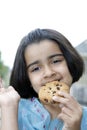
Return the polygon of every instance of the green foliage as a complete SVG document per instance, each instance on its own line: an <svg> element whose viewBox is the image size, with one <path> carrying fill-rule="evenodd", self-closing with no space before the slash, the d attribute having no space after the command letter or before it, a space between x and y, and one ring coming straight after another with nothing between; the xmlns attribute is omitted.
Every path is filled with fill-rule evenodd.
<svg viewBox="0 0 87 130"><path fill-rule="evenodd" d="M7 86L9 78L10 71L9 67L5 65L4 64L2 60L1 59L1 51L0 54L0 76L4 81Z"/></svg>

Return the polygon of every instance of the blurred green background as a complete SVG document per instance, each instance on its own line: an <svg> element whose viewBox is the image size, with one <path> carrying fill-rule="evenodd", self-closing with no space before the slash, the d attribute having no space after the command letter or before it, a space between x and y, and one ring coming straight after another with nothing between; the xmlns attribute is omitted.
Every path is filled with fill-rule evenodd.
<svg viewBox="0 0 87 130"><path fill-rule="evenodd" d="M7 87L9 85L9 81L10 73L11 71L9 67L4 64L1 56L3 56L1 54L1 50L0 52L0 77L2 78L4 85L4 87Z"/></svg>

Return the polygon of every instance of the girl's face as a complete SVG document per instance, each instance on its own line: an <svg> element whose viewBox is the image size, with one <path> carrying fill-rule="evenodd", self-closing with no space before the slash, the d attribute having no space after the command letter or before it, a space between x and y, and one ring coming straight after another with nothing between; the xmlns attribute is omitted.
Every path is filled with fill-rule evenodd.
<svg viewBox="0 0 87 130"><path fill-rule="evenodd" d="M49 40L44 40L39 43L34 43L31 45L30 45L26 48L25 55L26 64L28 68L27 70L30 81L32 85L32 86L37 93L38 93L40 88L48 82L50 82L56 80L66 83L69 86L71 86L72 82L72 77L68 69L67 64L62 52L61 51L59 47L56 42Z"/></svg>

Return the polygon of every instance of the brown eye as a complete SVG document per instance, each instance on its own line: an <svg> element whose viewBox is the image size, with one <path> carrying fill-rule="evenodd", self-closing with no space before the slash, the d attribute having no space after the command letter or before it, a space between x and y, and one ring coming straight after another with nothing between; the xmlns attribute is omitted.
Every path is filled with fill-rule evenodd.
<svg viewBox="0 0 87 130"><path fill-rule="evenodd" d="M41 70L40 69L40 67L34 67L36 68L32 69L32 72L37 71Z"/></svg>
<svg viewBox="0 0 87 130"><path fill-rule="evenodd" d="M56 63L59 61L57 60L52 61L55 63Z"/></svg>
<svg viewBox="0 0 87 130"><path fill-rule="evenodd" d="M61 62L63 60L56 59L54 60L53 61L54 64Z"/></svg>

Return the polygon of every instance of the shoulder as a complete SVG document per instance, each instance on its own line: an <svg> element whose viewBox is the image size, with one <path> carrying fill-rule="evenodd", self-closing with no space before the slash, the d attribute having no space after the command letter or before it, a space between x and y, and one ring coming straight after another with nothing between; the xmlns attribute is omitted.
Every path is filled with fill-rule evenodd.
<svg viewBox="0 0 87 130"><path fill-rule="evenodd" d="M87 107L83 107L83 111L82 120L81 126L81 130L86 130L87 128Z"/></svg>
<svg viewBox="0 0 87 130"><path fill-rule="evenodd" d="M24 116L28 114L29 115L33 114L31 113L35 114L33 113L37 114L39 110L41 113L45 112L46 114L46 111L42 104L40 103L38 99L34 97L34 98L27 99L23 99L23 98L19 101L18 112L20 116L20 112L22 116L23 115Z"/></svg>
<svg viewBox="0 0 87 130"><path fill-rule="evenodd" d="M83 107L82 110L83 108L83 116L86 117L87 115L87 107Z"/></svg>
<svg viewBox="0 0 87 130"><path fill-rule="evenodd" d="M27 130L34 128L36 128L37 130L41 130L45 127L43 127L45 122L47 126L48 125L49 125L50 120L50 116L48 112L38 100L37 98L33 98L31 99L21 99L19 103L18 114L18 120L19 130L22 130L24 128Z"/></svg>
<svg viewBox="0 0 87 130"><path fill-rule="evenodd" d="M40 103L37 98L33 98L27 99L21 98L19 102L19 111L28 110L28 111L33 108L36 106L34 105L40 105Z"/></svg>
<svg viewBox="0 0 87 130"><path fill-rule="evenodd" d="M34 117L35 116L37 116L37 112L35 110L36 106L35 108L35 105L39 106L40 104L40 103L37 98L27 99L22 99L24 98L20 99L18 109L18 118L19 130L22 130L23 126L26 127L27 127L28 124L29 129L31 127L30 124L31 120L33 123Z"/></svg>

